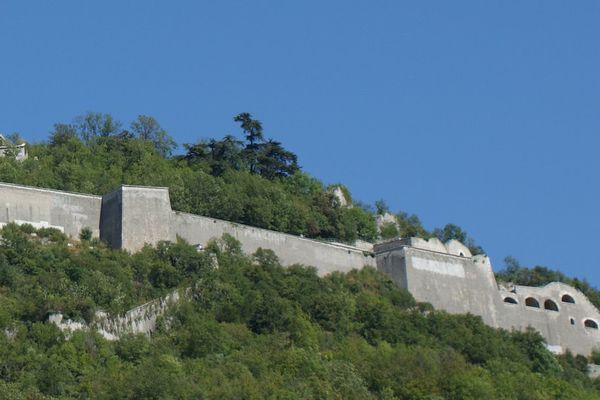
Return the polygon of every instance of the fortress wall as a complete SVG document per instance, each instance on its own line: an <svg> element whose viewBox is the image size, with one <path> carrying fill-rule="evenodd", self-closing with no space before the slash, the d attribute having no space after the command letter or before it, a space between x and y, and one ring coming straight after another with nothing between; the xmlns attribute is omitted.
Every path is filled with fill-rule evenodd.
<svg viewBox="0 0 600 400"><path fill-rule="evenodd" d="M173 240L175 235L171 230L171 209L168 188L152 187L128 186L122 186L118 191L121 198L122 208L121 207L122 219L121 235L122 239L121 247L132 252L141 249L145 243L153 245L162 240Z"/></svg>
<svg viewBox="0 0 600 400"><path fill-rule="evenodd" d="M401 288L408 290L408 284L406 262L404 251L392 251L397 249L386 249L383 253L381 248L378 245L377 250L378 252L376 256L377 266L378 270L385 273L390 276L393 281ZM416 301L424 301L418 299Z"/></svg>
<svg viewBox="0 0 600 400"><path fill-rule="evenodd" d="M600 349L600 313L584 294L566 284L554 282L542 287L515 286L511 289L499 289L488 257L482 256L462 257L451 254L463 249L456 245L450 246L446 244L447 254L430 248L441 249L437 246L431 246L422 240L403 239L388 242L375 246L378 269L388 274L401 287L409 290L416 300L431 303L435 308L458 314L470 313L481 316L484 322L490 326L512 330L526 330L529 326L539 332L545 340L550 350L559 353L569 350L577 354L589 355L594 349ZM538 302L539 307L526 306L526 298L533 298ZM513 299L517 304L505 303L507 297ZM567 302L563 295L569 295L573 302ZM585 320L592 321L591 326L585 326ZM559 311L552 310L554 304ZM553 301L545 306L546 301Z"/></svg>
<svg viewBox="0 0 600 400"><path fill-rule="evenodd" d="M405 246L390 250L388 244L387 251L381 252L376 246L378 268L391 276L394 281L411 292L417 301L429 302L437 309L442 309L452 313L459 314L470 313L481 316L486 324L497 327L496 309L500 302L498 292L490 264L481 261L476 263L470 258L462 257Z"/></svg>
<svg viewBox="0 0 600 400"><path fill-rule="evenodd" d="M277 232L205 217L172 211L167 188L124 186L102 197L0 183L0 226L9 222L29 223L36 227L54 227L75 238L85 226L90 228L95 238L99 236L113 247L137 252L146 242L153 245L162 240L174 240L178 234L191 243L204 245L210 240L228 233L240 241L245 252L251 253L260 247L273 250L284 265L299 264L316 266L320 275L371 266L388 273L399 286L410 291L417 300L431 303L435 308L454 313L470 313L481 316L485 323L494 327L523 330L530 326L539 331L553 351L562 352L566 350L585 355L600 347L600 313L584 294L569 285L555 282L542 287L515 286L510 290L498 289L489 259L484 256L471 257L465 246L457 242L444 244L434 239L426 240L411 238L386 242L375 246L376 258L355 247L332 243L325 243ZM530 297L537 299L539 307L526 306L526 300ZM554 302L558 311L544 308L546 300ZM509 296L518 304L509 304L503 300ZM569 295L573 302L566 302L562 295Z"/></svg>
<svg viewBox="0 0 600 400"><path fill-rule="evenodd" d="M113 194L105 196L105 206L122 203L122 225L121 230L122 248L132 251L138 251L146 242L153 245L162 240L176 240L177 234L192 244L206 245L211 238L219 238L226 232L241 242L244 252L252 253L260 247L273 250L279 258L283 265L302 264L318 267L320 276L335 271L348 271L352 269L359 269L367 265L375 267L375 258L364 254L362 250L346 245L324 243L287 234L190 214L172 211L167 188L157 188L130 186L124 186ZM111 236L118 237L118 234L112 233Z"/></svg>
<svg viewBox="0 0 600 400"><path fill-rule="evenodd" d="M91 229L94 237L100 237L100 221L101 197L97 196L80 194L8 184L0 182L0 225L10 222L29 223L37 228L46 227L51 227L59 229L69 236L76 238L84 227Z"/></svg>
<svg viewBox="0 0 600 400"><path fill-rule="evenodd" d="M362 250L353 247L340 244L324 243L283 233L190 214L173 212L171 225L172 233L179 235L191 243L205 245L211 238L219 238L225 233L229 234L241 242L244 252L252 253L260 247L273 250L279 258L283 265L300 264L317 267L319 275L325 275L331 272L338 271L344 272L362 268L366 265L376 267L375 258L369 255L365 255Z"/></svg>
<svg viewBox="0 0 600 400"><path fill-rule="evenodd" d="M519 304L502 303L498 310L499 326L508 329L516 329L523 330L530 326L540 332L550 346L559 353L567 349L579 354L589 354L600 345L600 330L583 325L586 319L591 319L600 325L600 314L594 305L588 300L586 296L573 287L562 283L555 282L542 287L515 286L513 292L501 291L499 295L503 301L505 297L513 297ZM527 306L525 301L529 297L536 299L539 304L539 308ZM546 309L543 304L548 300L553 302L558 306L558 311ZM562 300L562 296L566 294L573 298L574 303L569 303Z"/></svg>

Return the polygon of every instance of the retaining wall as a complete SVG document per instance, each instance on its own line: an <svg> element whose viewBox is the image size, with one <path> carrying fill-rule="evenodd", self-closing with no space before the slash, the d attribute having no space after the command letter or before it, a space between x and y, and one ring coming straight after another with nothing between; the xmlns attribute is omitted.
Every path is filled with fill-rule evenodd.
<svg viewBox="0 0 600 400"><path fill-rule="evenodd" d="M114 248L121 248L131 251L137 251L147 243L153 245L162 240L175 240L178 235L190 243L205 246L211 238L220 238L225 232L240 241L244 252L252 253L259 248L270 249L274 251L283 265L302 264L316 267L320 276L335 271L348 271L362 268L366 265L376 267L376 262L372 253L352 246L332 243L326 243L278 232L196 215L173 211L170 204L168 188L130 186L124 186L104 198L104 208L120 211L121 225L103 223L103 236ZM113 227L105 231L104 225ZM115 215L112 211L107 215Z"/></svg>
<svg viewBox="0 0 600 400"><path fill-rule="evenodd" d="M490 326L510 330L524 330L530 327L538 331L544 338L550 350L556 353L561 353L568 349L574 353L587 355L600 347L600 313L584 294L573 287L556 281L543 287L531 287L514 285L508 288L498 286L489 259L483 256L470 256L458 241L441 246L435 239L429 243L421 239L414 238L387 242L375 247L378 269L386 273L401 287L410 291L417 301L428 302L438 309L457 314L471 313L482 317L483 321Z"/></svg>
<svg viewBox="0 0 600 400"><path fill-rule="evenodd" d="M46 227L52 227L60 230L71 237L76 238L84 227L91 229L94 237L100 237L100 228L99 224L102 198L97 196L44 189L4 183L0 183L0 226L9 222L28 223L37 228Z"/></svg>

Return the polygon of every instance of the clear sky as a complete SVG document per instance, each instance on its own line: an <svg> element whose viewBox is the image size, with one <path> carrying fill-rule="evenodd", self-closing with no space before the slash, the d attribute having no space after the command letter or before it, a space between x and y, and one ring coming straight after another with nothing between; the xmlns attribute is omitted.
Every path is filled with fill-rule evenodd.
<svg viewBox="0 0 600 400"><path fill-rule="evenodd" d="M428 229L451 222L459 224L487 250L496 269L502 268L505 255L512 255L526 265L543 264L600 285L600 156L600 1L583 1L275 1L0 1L0 133L20 132L28 141L45 140L54 122L71 122L74 116L90 111L108 112L126 124L139 114L153 115L180 144L239 132L231 117L246 110L262 121L268 135L299 155L302 168L327 183L343 182L357 199L369 203L383 197L391 208L418 214Z"/></svg>

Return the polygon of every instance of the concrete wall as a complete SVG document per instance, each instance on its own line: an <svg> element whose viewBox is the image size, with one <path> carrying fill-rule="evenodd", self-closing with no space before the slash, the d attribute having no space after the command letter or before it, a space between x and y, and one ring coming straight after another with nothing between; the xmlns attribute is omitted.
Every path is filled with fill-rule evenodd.
<svg viewBox="0 0 600 400"><path fill-rule="evenodd" d="M229 234L241 242L244 252L252 253L260 247L273 250L279 258L283 265L302 264L316 267L320 275L325 275L334 271L348 271L362 268L366 265L376 267L375 258L368 253L357 248L340 244L325 243L282 233L200 216L175 212L172 216L172 233L176 233L191 243L204 245L212 238L219 238L225 233Z"/></svg>
<svg viewBox="0 0 600 400"><path fill-rule="evenodd" d="M93 329L99 333L107 340L117 340L122 336L130 334L138 334L151 335L156 329L156 325L158 318L162 317L174 306L189 298L191 292L191 288L176 290L163 297L151 301L134 308L121 315L112 316L104 312L100 311L96 312L94 320L89 325L82 321L65 320L61 313L54 313L49 315L48 322L55 324L59 329L67 334L77 331Z"/></svg>
<svg viewBox="0 0 600 400"><path fill-rule="evenodd" d="M484 256L470 256L459 242L448 243L440 247L439 241L435 240L431 243L422 239L410 238L383 243L375 246L378 269L388 274L400 286L410 291L417 301L429 302L436 308L459 314L470 313L481 316L486 324L498 328L522 330L532 327L542 335L551 351L561 353L568 349L574 353L588 355L595 349L600 348L600 313L580 291L566 284L555 282L542 287L513 286L509 287L499 287L495 279L489 259ZM526 298L534 298L540 307L526 306ZM593 321L592 326L586 326L585 321ZM570 296L573 302L564 301L569 299L565 295ZM559 311L552 310L554 304ZM505 302L510 300L517 304Z"/></svg>
<svg viewBox="0 0 600 400"><path fill-rule="evenodd" d="M175 240L175 234L171 228L171 217L172 213L168 190L168 188L129 186L120 187L122 206L122 248L131 251L137 251L146 243L154 245L161 240Z"/></svg>
<svg viewBox="0 0 600 400"><path fill-rule="evenodd" d="M300 264L316 266L321 276L334 271L348 271L361 268L366 265L376 267L375 258L368 253L358 248L341 244L325 243L278 232L196 215L172 211L167 188L123 186L119 189L103 198L103 237L114 247L134 251L141 249L145 243L153 245L162 240L175 240L178 235L192 244L206 245L210 239L219 238L226 232L241 242L243 250L247 253L252 253L260 247L273 250L284 265ZM121 218L113 217L120 207ZM117 226L121 219L121 227Z"/></svg>
<svg viewBox="0 0 600 400"><path fill-rule="evenodd" d="M29 223L38 228L43 227L51 227L59 229L69 236L76 238L84 227L91 228L94 237L99 237L100 233L99 220L100 222L101 197L97 196L80 194L8 184L0 182L0 226L9 222L24 223Z"/></svg>
<svg viewBox="0 0 600 400"><path fill-rule="evenodd" d="M410 246L410 242L398 241L398 246L393 248L389 243L384 246L376 246L378 269L389 274L398 285L410 291L417 301L429 302L437 309L442 309L452 313L470 313L481 316L488 325L497 326L496 310L499 303L497 289L489 261L484 256L476 259L441 252L436 239L432 246L423 246L437 249L435 251ZM416 244L423 245L421 238Z"/></svg>
<svg viewBox="0 0 600 400"><path fill-rule="evenodd" d="M124 186L102 197L0 183L0 226L9 222L29 223L37 227L55 227L75 239L84 227L90 228L95 236L107 241L113 247L137 252L145 243L153 245L162 240L175 240L178 235L193 244L205 245L211 238L218 238L227 233L239 240L245 252L251 253L260 247L273 250L284 265L299 264L315 266L321 276L336 271L344 272L366 266L376 267L389 274L398 285L409 290L417 300L431 303L435 307L453 313L470 313L481 316L488 325L509 329L525 329L530 326L539 331L553 351L560 352L568 349L576 353L588 354L600 344L600 314L584 295L572 287L561 283L553 283L541 288L518 286L498 288L489 259L484 256L473 256L463 244L453 240L445 244L436 239L427 240L412 238L389 241L375 246L376 258L358 248L341 244L325 243L282 233L200 216L172 211L167 188ZM526 306L526 298L537 299L540 307ZM133 311L126 325L142 319ZM544 308L544 303L549 300L554 303L558 311ZM574 302L563 301L566 293ZM509 297L515 304L505 302Z"/></svg>
<svg viewBox="0 0 600 400"><path fill-rule="evenodd" d="M540 332L554 352L562 352L567 349L575 353L587 354L600 345L600 329L585 326L585 320L591 320L600 325L600 314L594 305L590 303L586 296L572 286L557 282L553 282L543 287L531 287L515 285L509 290L500 290L499 295L502 301L501 306L498 311L499 326L506 328L524 329L530 326ZM539 308L526 305L526 298L533 298L538 302ZM548 301L554 302L559 311L551 310L551 304L544 304ZM503 302L509 298L515 300L517 304ZM575 303L567 302L565 295L570 296Z"/></svg>

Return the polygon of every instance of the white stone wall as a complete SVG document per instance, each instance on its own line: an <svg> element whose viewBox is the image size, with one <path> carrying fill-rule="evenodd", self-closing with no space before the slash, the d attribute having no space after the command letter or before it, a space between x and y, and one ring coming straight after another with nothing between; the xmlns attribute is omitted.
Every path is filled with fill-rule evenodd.
<svg viewBox="0 0 600 400"><path fill-rule="evenodd" d="M542 287L533 287L510 285L498 287L489 258L481 255L470 257L459 242L444 244L445 250L435 241L411 238L384 243L376 246L378 269L389 274L398 285L410 291L417 301L429 302L437 309L459 314L469 313L481 316L486 324L497 328L524 330L530 327L541 333L551 351L559 353L569 350L574 353L588 355L595 349L600 348L600 313L580 291L566 284L555 282ZM528 298L536 301L539 306L535 307L526 305Z"/></svg>

